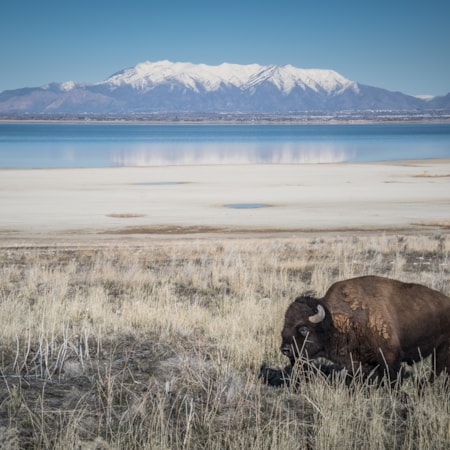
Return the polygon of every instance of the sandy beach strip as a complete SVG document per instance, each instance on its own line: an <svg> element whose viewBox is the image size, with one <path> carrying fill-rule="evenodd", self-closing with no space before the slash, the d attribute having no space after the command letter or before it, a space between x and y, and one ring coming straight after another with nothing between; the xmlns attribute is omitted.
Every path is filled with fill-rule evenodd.
<svg viewBox="0 0 450 450"><path fill-rule="evenodd" d="M134 167L82 169L62 169L0 170L0 239L23 237L82 236L167 235L214 233L303 232L310 230L365 230L412 229L434 227L444 230L450 230L450 159L436 160L300 165L242 165Z"/></svg>

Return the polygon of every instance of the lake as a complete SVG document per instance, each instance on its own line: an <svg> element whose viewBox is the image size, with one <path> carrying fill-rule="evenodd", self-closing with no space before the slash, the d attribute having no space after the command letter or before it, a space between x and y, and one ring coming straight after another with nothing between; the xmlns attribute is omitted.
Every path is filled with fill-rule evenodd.
<svg viewBox="0 0 450 450"><path fill-rule="evenodd" d="M208 164L303 164L437 158L450 158L450 123L398 124L247 125L172 124L158 125L149 124L54 123L0 123L0 168L52 168Z"/></svg>

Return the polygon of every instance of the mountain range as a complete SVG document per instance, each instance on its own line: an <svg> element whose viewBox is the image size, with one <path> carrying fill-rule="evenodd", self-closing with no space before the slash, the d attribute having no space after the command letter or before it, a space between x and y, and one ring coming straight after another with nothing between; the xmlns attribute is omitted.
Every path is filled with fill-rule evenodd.
<svg viewBox="0 0 450 450"><path fill-rule="evenodd" d="M348 79L333 70L297 68L291 65L277 66L263 66L256 64L242 65L225 63L215 66L165 61L153 62L144 62L116 73L105 80L97 83L69 82L49 84L45 86L4 91L0 93L0 114L36 113L57 114L91 113L96 114L122 114L156 112L170 112L279 113L309 111L378 110L414 111L421 110L450 110L450 95L425 99L362 84Z"/></svg>

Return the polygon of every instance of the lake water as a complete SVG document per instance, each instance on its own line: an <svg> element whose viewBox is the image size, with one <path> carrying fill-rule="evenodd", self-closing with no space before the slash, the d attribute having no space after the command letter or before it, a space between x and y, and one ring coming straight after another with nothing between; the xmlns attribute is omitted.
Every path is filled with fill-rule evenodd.
<svg viewBox="0 0 450 450"><path fill-rule="evenodd" d="M187 164L308 163L349 162L450 157L450 124L431 123L427 124L311 125L205 125L91 124L45 123L0 123L0 168L87 167L136 166Z"/></svg>

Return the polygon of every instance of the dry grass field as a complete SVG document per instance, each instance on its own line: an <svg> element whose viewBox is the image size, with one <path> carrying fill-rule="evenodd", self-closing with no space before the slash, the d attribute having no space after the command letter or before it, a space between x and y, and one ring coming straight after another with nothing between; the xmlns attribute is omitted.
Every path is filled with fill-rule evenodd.
<svg viewBox="0 0 450 450"><path fill-rule="evenodd" d="M371 273L421 283L450 295L450 234L437 233L420 235L374 233L294 237L248 238L118 239L107 243L57 243L51 246L1 244L0 261L0 449L39 448L50 449L434 449L448 449L450 444L450 398L444 375L433 384L424 383L430 368L427 361L415 366L413 376L394 388L357 381L348 388L343 381L317 378L294 389L266 387L257 376L263 361L276 368L288 363L278 350L284 310L297 294L310 290L322 295L333 281Z"/></svg>

